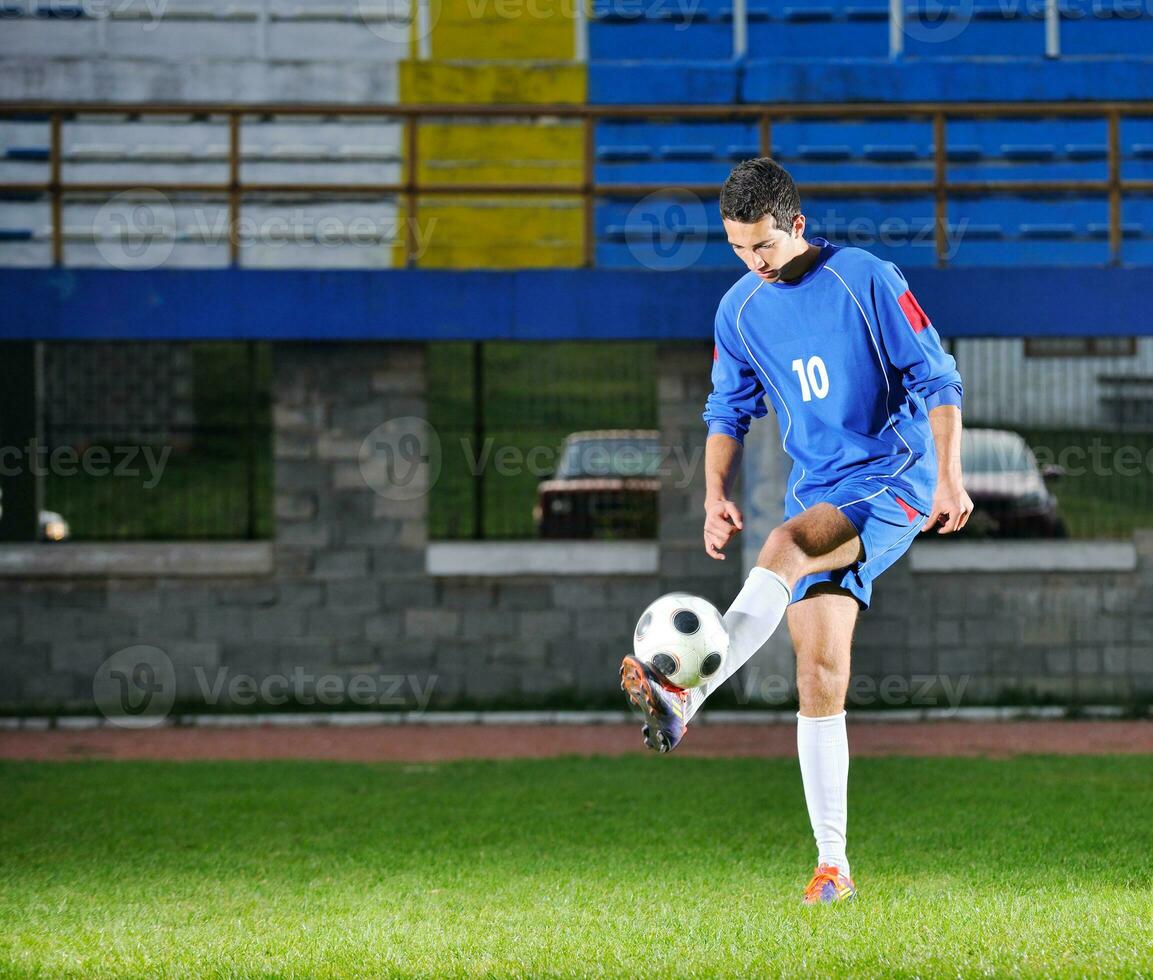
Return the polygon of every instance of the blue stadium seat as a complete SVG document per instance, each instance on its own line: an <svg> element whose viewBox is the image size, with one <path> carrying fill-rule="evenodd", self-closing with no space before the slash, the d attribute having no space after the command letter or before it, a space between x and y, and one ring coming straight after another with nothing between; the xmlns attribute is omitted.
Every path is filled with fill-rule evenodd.
<svg viewBox="0 0 1153 980"><path fill-rule="evenodd" d="M947 123L948 178L960 181L998 180L1083 180L1104 179L1107 175L1107 125L1104 119L1049 118L1045 119L950 119Z"/></svg>
<svg viewBox="0 0 1153 980"><path fill-rule="evenodd" d="M917 160L921 155L920 148L914 144L896 145L878 145L866 144L863 148L863 155L866 160L877 162L907 162Z"/></svg>
<svg viewBox="0 0 1153 980"><path fill-rule="evenodd" d="M796 156L802 160L822 162L831 162L852 159L852 148L846 145L834 146L822 146L800 145L796 151Z"/></svg>
<svg viewBox="0 0 1153 980"><path fill-rule="evenodd" d="M879 119L862 122L818 121L811 120L797 121L789 120L775 121L772 130L773 153L784 159L796 159L802 157L802 147L809 159L820 158L820 148L829 148L841 152L847 149L848 153L839 158L865 160L867 148L898 147L905 153L911 150L915 156L931 157L932 126L929 121L890 119Z"/></svg>
<svg viewBox="0 0 1153 980"><path fill-rule="evenodd" d="M596 167L596 181L602 185L648 183L665 185L698 184L720 184L728 175L733 165L732 161L675 161L658 160L651 161L624 163L599 163Z"/></svg>
<svg viewBox="0 0 1153 980"><path fill-rule="evenodd" d="M5 149L4 154L7 159L27 161L46 161L50 159L50 151L48 147L9 147Z"/></svg>
<svg viewBox="0 0 1153 980"><path fill-rule="evenodd" d="M597 158L602 161L613 162L648 160L653 156L652 149L649 145L618 145L614 146L601 146L597 148Z"/></svg>
<svg viewBox="0 0 1153 980"><path fill-rule="evenodd" d="M955 254L949 258L948 264L954 266L977 266L997 268L1007 266L1069 266L1102 265L1109 261L1109 247L1106 242L1091 240L1056 241L1052 240L1030 240L976 241L965 238L959 245Z"/></svg>
<svg viewBox="0 0 1153 980"><path fill-rule="evenodd" d="M651 266L644 261L645 253L643 245L614 242L598 242L596 249L596 264L603 268L628 269L639 269ZM691 268L732 268L735 280L741 272L741 264L726 242L704 242L700 252L691 263Z"/></svg>
<svg viewBox="0 0 1153 980"><path fill-rule="evenodd" d="M588 100L590 104L610 105L649 104L692 104L729 105L739 101L741 74L739 65L730 59L728 49L723 57L706 60L687 58L673 62L636 61L637 50L631 50L619 60L591 60L588 73ZM597 25L593 22L590 26L590 40Z"/></svg>
<svg viewBox="0 0 1153 980"><path fill-rule="evenodd" d="M1023 5L996 5L989 7L976 6L970 11L961 4L942 17L939 3L934 2L933 10L925 12L912 7L906 11L905 55L923 58L972 57L986 57L991 55L1042 56L1045 49L1044 21L1041 17L1032 15L1031 9Z"/></svg>
<svg viewBox="0 0 1153 980"><path fill-rule="evenodd" d="M1153 265L1153 196L1146 194L1129 194L1122 198L1122 220L1123 238L1121 252L1121 260L1124 264L1139 265Z"/></svg>
<svg viewBox="0 0 1153 980"><path fill-rule="evenodd" d="M1122 117L1120 125L1120 139L1122 159L1121 169L1123 179L1153 179L1153 118L1135 117Z"/></svg>
<svg viewBox="0 0 1153 980"><path fill-rule="evenodd" d="M588 28L589 50L590 59L594 61L633 61L642 53L645 61L654 62L687 59L726 59L732 57L733 37L732 25L723 21L671 20L654 21L646 19L623 22L592 20Z"/></svg>
<svg viewBox="0 0 1153 980"><path fill-rule="evenodd" d="M1131 0L1121 0L1128 8L1127 16L1119 9L1114 16L1096 17L1083 16L1076 19L1064 18L1061 25L1061 47L1063 56L1124 55L1147 56L1153 51L1153 18L1147 5L1134 6ZM1133 12L1141 13L1139 17L1132 16Z"/></svg>
<svg viewBox="0 0 1153 980"><path fill-rule="evenodd" d="M664 160L675 161L706 161L713 160L717 155L716 148L711 144L688 144L666 145L659 147L657 155Z"/></svg>
<svg viewBox="0 0 1153 980"><path fill-rule="evenodd" d="M644 120L611 120L598 123L596 133L598 162L595 176L599 183L720 183L727 175L734 162L734 148L750 151L738 158L758 155L756 124L740 122L651 122Z"/></svg>
<svg viewBox="0 0 1153 980"><path fill-rule="evenodd" d="M749 51L757 53L793 51L823 60L845 57L884 58L888 56L888 27L884 21L840 18L831 20L793 19L754 20L750 18L748 29Z"/></svg>
<svg viewBox="0 0 1153 980"><path fill-rule="evenodd" d="M1137 222L1121 222L1121 235L1123 240L1141 238L1144 230L1143 226ZM1087 226L1089 237L1108 239L1111 231L1109 223L1091 223Z"/></svg>

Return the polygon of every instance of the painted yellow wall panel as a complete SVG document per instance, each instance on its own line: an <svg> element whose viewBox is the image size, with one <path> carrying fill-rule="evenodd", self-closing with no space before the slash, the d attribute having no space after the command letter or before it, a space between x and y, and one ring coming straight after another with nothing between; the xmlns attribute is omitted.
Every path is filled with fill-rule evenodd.
<svg viewBox="0 0 1153 980"><path fill-rule="evenodd" d="M431 58L442 60L530 60L534 59L555 60L571 60L575 54L575 28L572 21L559 19L548 20L487 20L439 24L430 37Z"/></svg>
<svg viewBox="0 0 1153 980"><path fill-rule="evenodd" d="M431 0L430 9L431 24L434 31L442 24L500 20L533 23L561 20L574 23L577 0Z"/></svg>
<svg viewBox="0 0 1153 980"><path fill-rule="evenodd" d="M541 246L514 246L486 247L483 256L478 259L476 250L466 247L431 247L418 263L419 268L464 269L570 268L580 267L582 260L582 252L579 243L572 243Z"/></svg>
<svg viewBox="0 0 1153 980"><path fill-rule="evenodd" d="M579 266L583 260L583 213L579 201L573 198L539 201L520 198L476 199L452 198L422 202L417 215L418 240L421 250L416 263L421 267L462 268L499 268L565 266ZM404 247L398 242L395 258L398 265L404 264Z"/></svg>
<svg viewBox="0 0 1153 980"><path fill-rule="evenodd" d="M587 91L587 70L585 65L571 62L511 63L479 62L445 62L408 60L400 63L400 103L405 104L419 103L478 104L512 104L585 103Z"/></svg>
<svg viewBox="0 0 1153 980"><path fill-rule="evenodd" d="M580 124L525 124L494 122L490 124L422 124L419 133L419 180L423 182L491 183L539 183L576 184L582 181L583 132Z"/></svg>

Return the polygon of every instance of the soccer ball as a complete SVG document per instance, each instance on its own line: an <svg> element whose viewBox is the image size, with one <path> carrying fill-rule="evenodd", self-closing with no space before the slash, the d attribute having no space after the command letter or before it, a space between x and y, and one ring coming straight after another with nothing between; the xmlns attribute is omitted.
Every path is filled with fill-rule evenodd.
<svg viewBox="0 0 1153 980"><path fill-rule="evenodd" d="M638 660L653 667L675 685L682 688L697 687L718 673L728 652L728 635L720 613L712 604L703 598L683 592L672 592L658 598L643 612L637 623L634 635L634 653Z"/></svg>

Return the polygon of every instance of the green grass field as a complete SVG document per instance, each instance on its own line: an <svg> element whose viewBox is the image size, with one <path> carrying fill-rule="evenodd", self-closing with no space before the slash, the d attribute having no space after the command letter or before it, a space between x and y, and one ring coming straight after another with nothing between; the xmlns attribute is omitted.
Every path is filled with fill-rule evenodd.
<svg viewBox="0 0 1153 980"><path fill-rule="evenodd" d="M1147 816L1153 797L1148 758L862 759L852 763L850 835L859 899L842 907L802 908L798 898L814 858L795 761L631 757L421 765L301 763L6 763L0 771L0 974L24 976L161 975L294 976L410 975L821 976L1133 975L1153 972L1153 835Z"/></svg>

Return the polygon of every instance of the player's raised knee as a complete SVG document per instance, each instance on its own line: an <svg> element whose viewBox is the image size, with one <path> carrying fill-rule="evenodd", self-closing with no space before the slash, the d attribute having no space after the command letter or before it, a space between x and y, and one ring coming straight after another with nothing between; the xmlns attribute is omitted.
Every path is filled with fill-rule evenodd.
<svg viewBox="0 0 1153 980"><path fill-rule="evenodd" d="M823 717L838 713L844 709L849 677L848 672L833 665L817 662L804 665L798 663L797 682L799 707L802 714L812 717Z"/></svg>

